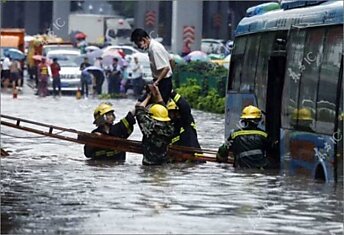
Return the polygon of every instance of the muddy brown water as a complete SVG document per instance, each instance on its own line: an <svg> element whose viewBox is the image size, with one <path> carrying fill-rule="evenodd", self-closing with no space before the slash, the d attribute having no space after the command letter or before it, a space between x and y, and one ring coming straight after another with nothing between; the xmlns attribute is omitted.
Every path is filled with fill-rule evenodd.
<svg viewBox="0 0 344 235"><path fill-rule="evenodd" d="M2 126L1 131L1 147L10 152L10 156L1 159L1 233L63 234L124 233L164 234L168 233L177 234L220 234L343 234L343 185L321 184L299 176L286 176L283 171L252 172L235 170L229 164L209 163L199 165L185 164L178 164L156 167L148 167L141 164L142 156L128 153L125 164L117 164L110 162L89 162L83 155L82 145L40 136L30 133ZM1 97L1 113L36 121L89 132L93 129L92 118L93 109L101 102L97 99L77 100L72 96L66 96L56 99L52 97L38 98L28 88L14 100L11 94L3 93ZM203 148L216 149L224 139L224 116L192 110L198 127L199 140ZM134 107L135 101L130 99L110 100L115 106L117 118L123 117L127 111ZM135 130L130 139L141 140L141 134L136 125Z"/></svg>

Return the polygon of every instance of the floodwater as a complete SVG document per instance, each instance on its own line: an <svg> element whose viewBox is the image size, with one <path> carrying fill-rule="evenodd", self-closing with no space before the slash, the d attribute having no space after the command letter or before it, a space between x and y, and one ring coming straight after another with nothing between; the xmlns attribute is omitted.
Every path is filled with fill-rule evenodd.
<svg viewBox="0 0 344 235"><path fill-rule="evenodd" d="M126 162L120 165L109 162L89 162L83 155L83 146L81 145L41 136L8 127L1 126L1 147L10 152L10 156L1 159L1 233L62 234L114 234L118 233L161 234L323 234L343 234L343 185L322 184L300 177L289 177L278 171L258 172L248 172L235 170L229 165L217 163L208 163L199 165L183 164L150 167L141 165L142 155L128 153ZM97 99L77 100L72 96L37 98L27 86L23 93L13 100L11 94L1 94L1 113L35 121L90 132L93 128L93 109L101 102ZM224 139L224 116L192 110L198 126L199 140L203 148L216 149ZM135 101L130 99L109 100L115 107L117 118L121 118L134 107ZM130 139L138 140L142 137L137 125Z"/></svg>

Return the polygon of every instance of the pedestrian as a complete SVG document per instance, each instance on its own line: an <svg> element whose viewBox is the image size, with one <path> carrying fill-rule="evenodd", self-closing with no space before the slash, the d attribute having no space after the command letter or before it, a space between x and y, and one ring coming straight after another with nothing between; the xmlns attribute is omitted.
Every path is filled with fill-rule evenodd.
<svg viewBox="0 0 344 235"><path fill-rule="evenodd" d="M99 70L95 70L92 73L95 79L94 78L95 82L93 84L93 94L96 95L100 95L102 92L102 86L105 79L104 72L103 58L101 57L97 57L94 63L94 67L95 66L99 68Z"/></svg>
<svg viewBox="0 0 344 235"><path fill-rule="evenodd" d="M228 156L230 149L233 153L234 157L234 167L245 168L257 168L261 169L267 167L268 163L266 155L266 151L268 147L268 137L267 133L258 127L259 123L262 118L262 114L260 109L254 106L250 105L242 109L241 120L242 127L232 131L227 140L224 144L219 147L217 154L217 161L222 162L227 162Z"/></svg>
<svg viewBox="0 0 344 235"><path fill-rule="evenodd" d="M136 103L136 118L143 135L142 144L143 142L143 159L142 161L143 165L160 165L168 162L168 158L167 154L168 146L171 142L174 130L171 120L168 116L168 111L165 106L158 88L154 85L150 85L151 89L155 92L148 93L144 101ZM149 102L153 102L148 108L147 105ZM154 99L151 101L150 99Z"/></svg>
<svg viewBox="0 0 344 235"><path fill-rule="evenodd" d="M21 71L19 62L17 60L11 59L10 72L10 79L12 86L13 91L15 90L18 84L18 82L20 78L20 73Z"/></svg>
<svg viewBox="0 0 344 235"><path fill-rule="evenodd" d="M122 138L126 139L130 136L133 131L135 122L136 123L134 115L132 112L128 112L128 113L125 117L115 124L113 124L116 118L113 106L109 103L101 103L94 111L94 124L98 127L91 132L100 135L104 135ZM84 147L84 155L88 158L95 160L99 160L103 159L108 160L125 161L126 157L126 153L109 149L105 149L91 146L86 144Z"/></svg>
<svg viewBox="0 0 344 235"><path fill-rule="evenodd" d="M131 71L131 76L134 94L134 95L137 99L142 93L143 87L144 89L143 71L143 67L139 61L139 60L137 56L134 56L134 62L130 63Z"/></svg>
<svg viewBox="0 0 344 235"><path fill-rule="evenodd" d="M191 108L188 102L179 94L174 91L172 91L171 95L171 99L167 105L169 116L171 118L174 128L174 133L172 141L172 145L182 146L195 148L199 149L199 150L194 153L195 159L198 156L202 156L202 152L200 149L201 148L199 142L198 142L196 126L193 116L191 112ZM183 159L174 159L179 162L184 161ZM197 161L197 158L195 162L205 162L203 161Z"/></svg>
<svg viewBox="0 0 344 235"><path fill-rule="evenodd" d="M53 62L50 66L53 80L52 82L53 90L53 95L55 98L57 94L56 87L58 90L58 95L61 96L61 86L60 71L61 69L57 58L53 58Z"/></svg>
<svg viewBox="0 0 344 235"><path fill-rule="evenodd" d="M10 81L10 70L11 62L7 51L4 52L5 57L2 63L1 77L1 81L5 91L7 91L8 86Z"/></svg>
<svg viewBox="0 0 344 235"><path fill-rule="evenodd" d="M49 91L48 90L48 81L49 75L48 70L48 66L46 62L46 58L44 57L43 56L40 63L38 66L38 89L37 93L40 97L44 97L48 95Z"/></svg>
<svg viewBox="0 0 344 235"><path fill-rule="evenodd" d="M184 43L182 50L181 56L184 57L190 53L191 51L188 40L187 42Z"/></svg>
<svg viewBox="0 0 344 235"><path fill-rule="evenodd" d="M90 73L86 70L85 69L91 65L89 62L87 57L84 57L84 61L80 64L80 70L81 72L82 70L80 79L81 87L81 93L86 99L88 96L88 87L90 83L91 81L92 83L92 78Z"/></svg>
<svg viewBox="0 0 344 235"><path fill-rule="evenodd" d="M108 93L111 94L118 94L120 93L121 77L121 67L118 62L118 58L114 57L113 60L113 62L110 68L110 71L108 79Z"/></svg>
<svg viewBox="0 0 344 235"><path fill-rule="evenodd" d="M158 86L162 97L166 105L168 101L172 90L172 76L171 59L169 54L163 45L159 42L151 38L150 37L147 32L140 28L137 28L132 32L131 37L131 41L135 43L138 47L144 50L147 50L150 62L154 85Z"/></svg>

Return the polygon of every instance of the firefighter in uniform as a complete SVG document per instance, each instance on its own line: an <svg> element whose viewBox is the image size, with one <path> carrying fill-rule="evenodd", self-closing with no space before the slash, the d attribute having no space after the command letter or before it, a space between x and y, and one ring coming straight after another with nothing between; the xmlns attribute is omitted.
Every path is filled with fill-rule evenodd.
<svg viewBox="0 0 344 235"><path fill-rule="evenodd" d="M174 130L171 120L168 115L168 111L165 106L158 88L154 84L149 87L154 90L153 95L150 92L143 101L136 104L136 118L143 135L142 144L143 142L143 165L161 165L168 162L168 158L167 153L168 146L171 142ZM155 102L146 108L147 104L149 103L151 98L155 99Z"/></svg>
<svg viewBox="0 0 344 235"><path fill-rule="evenodd" d="M125 117L115 124L113 124L116 118L112 105L108 103L102 103L94 110L94 120L93 124L97 125L97 128L91 132L100 135L107 135L122 138L128 138L133 131L134 125L136 123L134 115L130 111ZM125 161L126 156L125 152L121 152L110 149L104 149L88 145L84 145L84 153L87 158L96 159L101 159L121 161Z"/></svg>
<svg viewBox="0 0 344 235"><path fill-rule="evenodd" d="M266 151L268 144L267 133L259 128L258 129L258 125L262 118L262 114L260 109L254 106L250 105L242 109L241 122L243 125L243 127L239 129L233 130L225 143L219 147L217 154L217 160L220 162L226 162L228 158L228 154L231 149L234 155L234 167L245 168L262 168L267 167L268 163L266 156Z"/></svg>
<svg viewBox="0 0 344 235"><path fill-rule="evenodd" d="M188 102L179 94L173 91L171 94L171 98L167 106L169 112L169 116L171 119L175 129L172 141L172 145L191 147L201 149L200 145L198 141L196 127L194 119L191 113L191 108ZM195 152L194 155L196 157L203 154L200 152ZM174 159L177 161L183 161L178 159ZM200 161L203 162L205 161Z"/></svg>

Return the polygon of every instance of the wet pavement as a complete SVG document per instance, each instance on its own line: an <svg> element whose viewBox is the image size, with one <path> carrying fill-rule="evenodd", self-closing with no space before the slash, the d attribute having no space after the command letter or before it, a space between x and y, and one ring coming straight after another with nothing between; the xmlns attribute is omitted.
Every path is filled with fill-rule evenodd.
<svg viewBox="0 0 344 235"><path fill-rule="evenodd" d="M90 162L84 157L82 145L36 135L32 133L1 126L1 147L10 152L10 156L1 159L1 233L65 234L124 233L164 234L168 233L179 234L220 234L343 234L343 185L321 184L300 176L294 177L286 176L283 171L251 172L235 170L229 165L214 163L208 163L199 165L187 164L175 164L162 167L142 166L142 155L128 153L125 164L117 164L110 162ZM11 94L1 93L1 113L35 121L90 132L93 128L93 110L101 101L93 98L76 100L74 96L63 96L56 99L52 97L40 98L34 95L32 89L25 86L24 93L13 99ZM199 141L203 148L216 149L224 139L224 116L193 110L198 129ZM133 99L108 100L114 105L118 119L126 115L127 111L133 108L135 103ZM141 134L137 125L130 139L141 140Z"/></svg>

